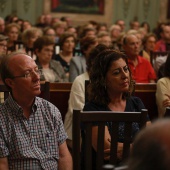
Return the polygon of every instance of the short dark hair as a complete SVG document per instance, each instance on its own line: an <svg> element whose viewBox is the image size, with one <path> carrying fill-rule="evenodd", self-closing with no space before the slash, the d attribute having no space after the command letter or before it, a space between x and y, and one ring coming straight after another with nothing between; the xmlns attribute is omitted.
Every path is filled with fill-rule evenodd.
<svg viewBox="0 0 170 170"><path fill-rule="evenodd" d="M44 46L53 45L55 44L54 40L49 37L45 36L41 36L43 37L36 38L38 39L35 41L33 46L34 50L38 49L40 52Z"/></svg>
<svg viewBox="0 0 170 170"><path fill-rule="evenodd" d="M97 41L97 37L93 36L95 37L91 36L89 37L85 37L81 39L80 40L80 48L82 53L84 54L84 50L85 52L89 47L90 46L96 43Z"/></svg>
<svg viewBox="0 0 170 170"><path fill-rule="evenodd" d="M99 44L91 50L88 57L86 62L87 66L87 71L88 71L92 68L93 62L93 60L97 57L99 53L107 49L110 49L112 47L108 47L102 44Z"/></svg>
<svg viewBox="0 0 170 170"><path fill-rule="evenodd" d="M59 39L59 45L62 50L62 47L67 38L72 37L73 37L75 43L76 43L76 39L73 33L67 32L66 32L62 34Z"/></svg>

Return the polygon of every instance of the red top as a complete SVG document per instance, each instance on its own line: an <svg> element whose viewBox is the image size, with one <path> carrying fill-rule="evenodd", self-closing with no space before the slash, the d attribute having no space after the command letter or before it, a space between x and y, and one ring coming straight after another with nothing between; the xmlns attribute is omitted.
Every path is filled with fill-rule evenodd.
<svg viewBox="0 0 170 170"><path fill-rule="evenodd" d="M168 51L166 49L166 45L164 41L162 40L160 40L156 42L155 46L154 51L159 51L163 52Z"/></svg>
<svg viewBox="0 0 170 170"><path fill-rule="evenodd" d="M149 61L144 58L140 56L138 56L138 65L135 67L131 60L128 59L128 64L132 73L132 77L136 82L137 83L149 83L149 80L156 80L156 75L154 70L152 66Z"/></svg>

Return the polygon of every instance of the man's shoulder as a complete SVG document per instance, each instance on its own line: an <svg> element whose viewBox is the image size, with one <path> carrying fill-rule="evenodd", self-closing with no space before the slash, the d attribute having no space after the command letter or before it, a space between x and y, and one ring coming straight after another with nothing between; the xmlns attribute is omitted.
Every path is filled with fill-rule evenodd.
<svg viewBox="0 0 170 170"><path fill-rule="evenodd" d="M42 98L38 97L36 97L35 104L37 107L38 111L43 112L46 114L48 113L53 114L60 114L60 112L56 106L50 102Z"/></svg>
<svg viewBox="0 0 170 170"><path fill-rule="evenodd" d="M138 58L139 62L143 63L148 64L150 65L151 63L145 58L141 56L138 56Z"/></svg>
<svg viewBox="0 0 170 170"><path fill-rule="evenodd" d="M10 115L9 113L11 109L10 105L9 105L5 102L1 104L0 105L0 121L3 121L9 119Z"/></svg>

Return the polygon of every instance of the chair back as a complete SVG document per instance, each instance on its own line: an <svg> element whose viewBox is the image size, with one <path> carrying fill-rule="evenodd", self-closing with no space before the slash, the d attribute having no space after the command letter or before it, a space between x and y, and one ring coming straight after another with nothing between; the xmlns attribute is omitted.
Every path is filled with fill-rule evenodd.
<svg viewBox="0 0 170 170"><path fill-rule="evenodd" d="M123 112L101 111L86 111L74 110L73 113L73 148L72 152L73 160L73 169L76 170L81 170L81 160L80 155L81 141L80 137L81 125L83 124L84 129L85 133L84 140L85 138L85 152L83 156L84 158L84 165L85 165L84 169L87 170L92 170L92 130L93 124L94 122L98 122L98 135L97 147L96 168L98 170L102 170L103 163L104 159L104 136L105 126L106 122L112 122L111 144L110 153L110 158L109 163L113 165L117 163L118 158L117 157L117 145L119 134L118 136L119 123L124 121L125 125L124 133L123 154L123 160L126 160L129 154L130 150L131 139L132 125L133 122L138 122L140 126L140 128L144 127L146 125L147 115L148 111L145 109L141 111L143 112Z"/></svg>
<svg viewBox="0 0 170 170"><path fill-rule="evenodd" d="M105 165L104 165L102 170L128 170L128 166L126 165L119 166L117 167L112 166L114 165L107 164Z"/></svg>

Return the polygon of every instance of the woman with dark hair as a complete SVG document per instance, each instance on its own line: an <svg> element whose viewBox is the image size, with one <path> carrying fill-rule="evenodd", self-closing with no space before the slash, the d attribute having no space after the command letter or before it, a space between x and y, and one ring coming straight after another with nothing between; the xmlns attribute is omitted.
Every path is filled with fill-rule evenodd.
<svg viewBox="0 0 170 170"><path fill-rule="evenodd" d="M59 54L55 55L54 59L57 61L59 61L63 67L65 72L66 76L69 77L69 72L70 62L73 57L73 52L75 47L76 41L76 37L75 39L74 34L66 32L63 34L62 34L59 40L60 52Z"/></svg>
<svg viewBox="0 0 170 170"><path fill-rule="evenodd" d="M84 106L85 102L85 80L89 80L89 71L93 64L93 61L96 56L97 58L98 53L106 49L110 49L110 48L100 44L101 45L98 45L92 49L91 50L89 54L89 56L87 60L87 68L86 72L83 73L76 77L74 81L73 82L71 89L68 105L68 109L66 114L64 122L64 126L68 136L67 143L68 146L71 150L72 146L72 125L73 109L78 109L82 110Z"/></svg>
<svg viewBox="0 0 170 170"><path fill-rule="evenodd" d="M131 92L133 91L133 82L127 61L127 57L122 53L118 51L112 50L104 50L94 59L93 64L89 72L90 83L88 87L88 96L89 102L85 104L84 111L113 111L138 112L145 108L145 107L141 100L137 97L131 96ZM112 126L112 122L107 122L105 128L105 134L104 149L109 152L110 149L110 131ZM123 135L124 133L124 123L120 123L119 128L118 151L118 156L121 161L122 154L122 150L123 144L121 143L124 139ZM97 138L98 128L94 125L92 132L92 144L94 151L94 153L97 152ZM132 126L133 130L132 138L139 130L139 124L134 122Z"/></svg>
<svg viewBox="0 0 170 170"><path fill-rule="evenodd" d="M150 26L148 22L145 21L141 23L140 27L145 29L148 34L150 31Z"/></svg>
<svg viewBox="0 0 170 170"><path fill-rule="evenodd" d="M158 108L159 117L163 117L165 113L166 107L170 107L170 55L169 53L167 59L162 68L163 68L163 77L157 81L156 99L157 104Z"/></svg>
<svg viewBox="0 0 170 170"><path fill-rule="evenodd" d="M91 37L85 37L80 40L80 46L81 52L83 56L76 56L72 58L70 62L69 77L69 81L72 82L73 82L76 77L81 74L85 72L86 72L86 63L88 59L89 55L90 52L92 48L94 48L97 44L98 46L98 42L97 37L93 36Z"/></svg>

